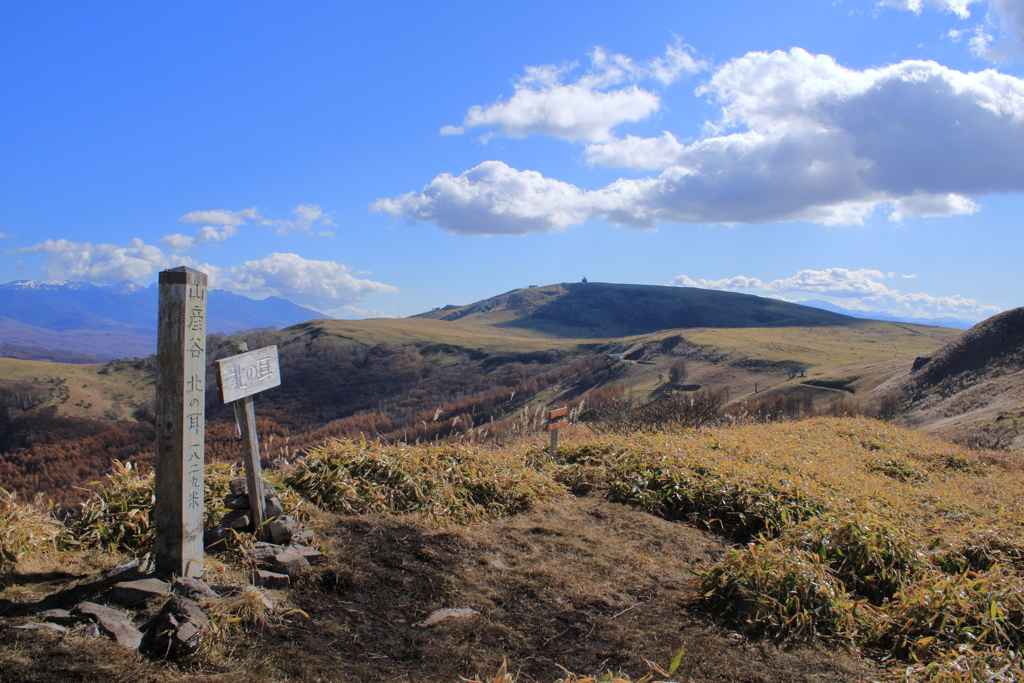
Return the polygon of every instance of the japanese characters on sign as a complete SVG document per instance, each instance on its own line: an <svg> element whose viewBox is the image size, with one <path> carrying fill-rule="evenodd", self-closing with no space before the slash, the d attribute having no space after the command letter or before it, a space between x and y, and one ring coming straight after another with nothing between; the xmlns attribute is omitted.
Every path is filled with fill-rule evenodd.
<svg viewBox="0 0 1024 683"><path fill-rule="evenodd" d="M159 279L157 366L154 504L154 561L158 571L193 577L200 576L204 570L203 526L204 512L205 408L207 293L208 278L205 273L183 266L160 272Z"/></svg>
<svg viewBox="0 0 1024 683"><path fill-rule="evenodd" d="M184 493L184 505L186 509L195 510L203 507L203 487L205 452L205 356L206 334L206 286L190 282L187 286L186 305L186 337L184 363L186 414L185 432L186 450Z"/></svg>
<svg viewBox="0 0 1024 683"><path fill-rule="evenodd" d="M236 355L217 361L219 368L219 379L222 401L228 403L280 385L281 379L276 345Z"/></svg>

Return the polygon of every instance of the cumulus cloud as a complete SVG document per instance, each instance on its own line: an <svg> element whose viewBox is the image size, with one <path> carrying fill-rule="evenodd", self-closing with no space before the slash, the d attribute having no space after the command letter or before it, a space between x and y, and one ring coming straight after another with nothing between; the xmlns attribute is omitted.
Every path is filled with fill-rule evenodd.
<svg viewBox="0 0 1024 683"><path fill-rule="evenodd" d="M31 246L8 250L7 254L41 253L48 254L42 265L43 271L50 280L80 280L104 284L115 284L124 280L142 281L158 271L172 266L170 259L159 247L145 244L141 239L134 239L126 246L69 241L65 239L48 240Z"/></svg>
<svg viewBox="0 0 1024 683"><path fill-rule="evenodd" d="M829 225L861 223L882 206L894 222L914 217L972 214L980 208L974 199L987 194L1024 191L1024 80L994 71L964 73L927 61L910 60L877 69L855 70L838 65L833 58L795 48L788 52L751 53L722 65L696 92L720 106L720 117L706 124L702 137L686 145L669 131L657 138L628 137L589 142L584 153L589 163L660 171L655 177L621 179L592 192L529 170L515 169L491 160L459 175L441 174L420 191L377 201L371 208L414 222L434 222L450 232L465 234L521 234L561 230L594 217L640 229L667 223L756 223L803 220Z"/></svg>
<svg viewBox="0 0 1024 683"><path fill-rule="evenodd" d="M752 291L770 295L792 294L807 295L826 300L838 299L843 307L851 310L880 311L903 317L935 318L948 316L975 321L999 312L999 308L957 295L945 297L939 297L924 293L903 293L886 285L882 280L895 276L871 269L830 268L823 270L803 270L790 277L765 282L757 278L742 276L713 280L703 279L695 280L685 275L676 276L669 285L732 291ZM913 278L917 275L905 275L904 278Z"/></svg>
<svg viewBox="0 0 1024 683"><path fill-rule="evenodd" d="M473 105L460 126L444 126L440 132L446 135L461 134L472 128L493 128L510 137L524 137L535 133L565 140L594 142L610 140L612 129L619 124L644 120L661 108L660 96L638 86L636 82L649 77L667 86L684 74L696 73L706 68L706 63L693 57L691 48L678 42L667 49L665 56L640 65L622 54L610 55L598 47L591 52L591 68L587 73L569 82L563 82L579 66L574 63L561 67L550 65L526 68L526 74L514 83L514 94L510 99L487 106Z"/></svg>
<svg viewBox="0 0 1024 683"><path fill-rule="evenodd" d="M388 213L397 218L404 218L411 223L422 221L433 223L453 234L493 235L497 234L514 235L559 231L584 221L589 215L586 195L573 185L545 177L534 171L518 171L499 161L487 161L458 176L443 173L417 193L408 193L393 199L380 199L371 206L374 211Z"/></svg>
<svg viewBox="0 0 1024 683"><path fill-rule="evenodd" d="M236 234L237 227L230 225L224 225L220 230L211 226L206 226L200 229L195 236L189 236L178 233L170 234L160 238L159 242L165 245L175 253L184 253L206 242L220 242Z"/></svg>
<svg viewBox="0 0 1024 683"><path fill-rule="evenodd" d="M17 239L17 237L3 232L0 232L0 239Z"/></svg>
<svg viewBox="0 0 1024 683"><path fill-rule="evenodd" d="M329 214L323 211L319 205L307 204L300 204L292 211L296 218L289 220L262 220L261 225L272 226L278 234L287 234L294 231L309 233L318 227L325 228L335 224ZM332 236L333 232L322 230L317 233L321 236Z"/></svg>
<svg viewBox="0 0 1024 683"><path fill-rule="evenodd" d="M222 209L190 212L180 217L179 222L237 227L243 224L248 220L257 220L263 218L259 214L256 206L239 211L232 211Z"/></svg>
<svg viewBox="0 0 1024 683"><path fill-rule="evenodd" d="M255 298L277 296L331 315L336 311L371 294L380 293L398 293L398 289L390 285L354 277L348 266L331 261L307 259L292 253L273 253L263 259L246 261L240 266L233 266L220 273L216 281L217 287Z"/></svg>

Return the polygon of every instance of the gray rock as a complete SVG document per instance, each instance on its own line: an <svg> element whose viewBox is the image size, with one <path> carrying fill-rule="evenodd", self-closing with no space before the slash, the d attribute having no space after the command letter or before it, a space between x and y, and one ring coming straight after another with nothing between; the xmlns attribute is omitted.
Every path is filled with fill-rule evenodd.
<svg viewBox="0 0 1024 683"><path fill-rule="evenodd" d="M102 635L96 623L90 623L82 630L81 635L84 639L93 640L99 639Z"/></svg>
<svg viewBox="0 0 1024 683"><path fill-rule="evenodd" d="M301 555L290 551L286 551L267 560L265 564L274 572L286 574L293 580L294 580L307 573L310 569L310 563Z"/></svg>
<svg viewBox="0 0 1024 683"><path fill-rule="evenodd" d="M281 553L286 549L282 546L270 544L258 544L254 548L245 550L246 557L251 560L257 562L266 562Z"/></svg>
<svg viewBox="0 0 1024 683"><path fill-rule="evenodd" d="M492 568L504 570L509 568L508 565L499 559L494 559L489 562L489 564Z"/></svg>
<svg viewBox="0 0 1024 683"><path fill-rule="evenodd" d="M190 655L200 648L205 627L209 624L209 618L194 601L179 597L170 599L157 615L144 626L145 634L141 649L148 654L156 656L175 657Z"/></svg>
<svg viewBox="0 0 1024 683"><path fill-rule="evenodd" d="M234 495L230 495L225 498L224 503L225 507L230 510L249 510L251 507L250 500L247 494L239 496Z"/></svg>
<svg viewBox="0 0 1024 683"><path fill-rule="evenodd" d="M288 550L296 553L304 557L311 566L316 566L327 562L327 557L321 552L314 548L299 544L293 543L289 546Z"/></svg>
<svg viewBox="0 0 1024 683"><path fill-rule="evenodd" d="M220 597L206 582L200 579L185 577L177 577L174 583L173 590L180 596L193 601L205 598L212 599Z"/></svg>
<svg viewBox="0 0 1024 683"><path fill-rule="evenodd" d="M252 573L251 582L254 586L272 589L280 589L287 588L291 582L289 575L263 570L257 570Z"/></svg>
<svg viewBox="0 0 1024 683"><path fill-rule="evenodd" d="M72 614L77 614L84 615L92 621L97 621L101 618L128 620L128 616L125 612L91 602L82 602L73 607Z"/></svg>
<svg viewBox="0 0 1024 683"><path fill-rule="evenodd" d="M282 517L284 513L283 507L277 497L272 495L265 498L265 519L278 518Z"/></svg>
<svg viewBox="0 0 1024 683"><path fill-rule="evenodd" d="M53 623L29 623L13 627L16 630L29 630L48 631L65 634L68 630L64 627Z"/></svg>
<svg viewBox="0 0 1024 683"><path fill-rule="evenodd" d="M313 542L315 536L313 530L304 529L293 532L292 540L298 542L305 544L309 544Z"/></svg>
<svg viewBox="0 0 1024 683"><path fill-rule="evenodd" d="M292 538L297 527L297 522L291 517L286 515L278 518L268 523L267 526L268 533L272 541L276 543L287 544Z"/></svg>
<svg viewBox="0 0 1024 683"><path fill-rule="evenodd" d="M143 637L141 632L137 629L126 619L121 619L105 617L100 617L97 622L100 631L115 640L118 644L127 649L135 650L139 649Z"/></svg>
<svg viewBox="0 0 1024 683"><path fill-rule="evenodd" d="M251 530L252 524L250 514L248 510L232 510L224 516L221 523L224 527L241 531L244 530Z"/></svg>
<svg viewBox="0 0 1024 683"><path fill-rule="evenodd" d="M229 481L229 490L232 495L237 496L242 496L247 494L247 485L245 479L237 478Z"/></svg>
<svg viewBox="0 0 1024 683"><path fill-rule="evenodd" d="M166 598L171 587L166 583L158 579L144 579L133 581L116 583L109 592L110 599L119 604L126 605L136 605L155 598Z"/></svg>

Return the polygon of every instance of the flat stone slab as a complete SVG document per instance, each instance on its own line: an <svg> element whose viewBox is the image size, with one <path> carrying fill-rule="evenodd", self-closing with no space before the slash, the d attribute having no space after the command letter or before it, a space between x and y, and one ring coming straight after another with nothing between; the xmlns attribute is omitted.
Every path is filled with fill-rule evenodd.
<svg viewBox="0 0 1024 683"><path fill-rule="evenodd" d="M291 580L288 575L264 570L257 570L252 573L251 582L254 586L272 589L281 589L286 588L291 584Z"/></svg>
<svg viewBox="0 0 1024 683"><path fill-rule="evenodd" d="M310 565L306 558L297 553L286 551L267 560L265 563L271 571L278 573L287 574L293 581L310 570Z"/></svg>
<svg viewBox="0 0 1024 683"><path fill-rule="evenodd" d="M127 605L136 605L155 598L165 598L169 595L170 585L158 579L143 579L134 581L116 583L109 592L110 599L120 604Z"/></svg>
<svg viewBox="0 0 1024 683"><path fill-rule="evenodd" d="M294 543L289 546L288 550L304 557L311 566L316 566L325 563L328 557L318 550L308 546Z"/></svg>
<svg viewBox="0 0 1024 683"><path fill-rule="evenodd" d="M133 650L137 650L141 644L143 636L141 632L137 629L126 619L117 619L104 617L100 617L96 623L101 632L115 640L118 644L127 649Z"/></svg>
<svg viewBox="0 0 1024 683"><path fill-rule="evenodd" d="M72 614L79 614L87 616L91 621L98 621L99 618L117 619L128 620L128 616L125 612L91 602L81 602L73 608Z"/></svg>
<svg viewBox="0 0 1024 683"><path fill-rule="evenodd" d="M246 557L251 560L257 562L266 562L285 551L283 546L268 544L258 544L254 548L245 550Z"/></svg>
<svg viewBox="0 0 1024 683"><path fill-rule="evenodd" d="M178 595L193 601L201 599L214 599L220 597L206 582L201 579L186 577L177 577L174 582L173 589Z"/></svg>
<svg viewBox="0 0 1024 683"><path fill-rule="evenodd" d="M469 608L441 608L430 613L425 620L413 625L417 627L425 627L433 625L449 619L458 618L468 618L479 614L479 611Z"/></svg>

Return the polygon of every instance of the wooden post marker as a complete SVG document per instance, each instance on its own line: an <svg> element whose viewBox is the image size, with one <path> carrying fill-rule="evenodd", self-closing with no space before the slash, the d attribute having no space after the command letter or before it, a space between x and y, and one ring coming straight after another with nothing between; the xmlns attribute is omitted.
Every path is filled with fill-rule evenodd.
<svg viewBox="0 0 1024 683"><path fill-rule="evenodd" d="M558 429L568 426L570 422L568 418L568 407L561 408L549 411L548 423L546 430L551 432L550 453L553 458L556 455L558 442Z"/></svg>
<svg viewBox="0 0 1024 683"><path fill-rule="evenodd" d="M159 272L159 293L156 409L155 528L154 560L157 571L192 577L200 576L204 569L203 527L204 511L205 408L207 274L183 266Z"/></svg>
<svg viewBox="0 0 1024 683"><path fill-rule="evenodd" d="M281 379L276 345L249 352L246 342L232 342L237 355L217 361L219 366L218 379L222 401L226 403L233 402L236 418L243 443L243 457L252 523L258 537L263 536L262 524L266 521L265 504L257 430L252 395L281 384Z"/></svg>

